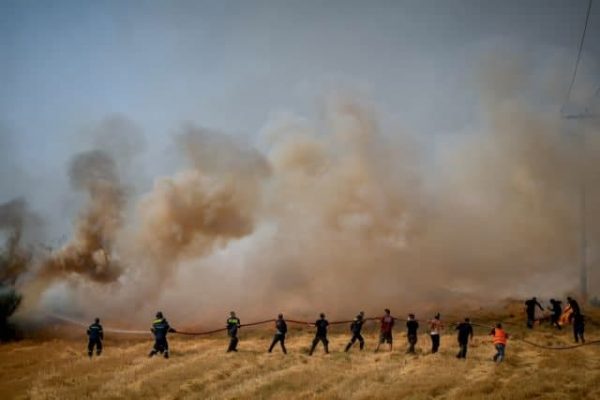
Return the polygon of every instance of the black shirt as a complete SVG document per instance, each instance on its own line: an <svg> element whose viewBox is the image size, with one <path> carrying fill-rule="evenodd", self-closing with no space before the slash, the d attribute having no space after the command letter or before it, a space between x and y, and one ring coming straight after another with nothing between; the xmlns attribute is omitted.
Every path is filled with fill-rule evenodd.
<svg viewBox="0 0 600 400"><path fill-rule="evenodd" d="M361 330L364 323L364 319L362 317L358 317L358 315L351 324L350 327L351 332L356 335L361 333Z"/></svg>
<svg viewBox="0 0 600 400"><path fill-rule="evenodd" d="M471 324L466 322L464 322L459 324L456 328L458 332L458 338L459 342L464 343L468 342L469 337L473 337L473 330Z"/></svg>
<svg viewBox="0 0 600 400"><path fill-rule="evenodd" d="M562 313L562 308L561 306L562 302L560 301L556 301L552 303L552 311L555 316L560 316Z"/></svg>
<svg viewBox="0 0 600 400"><path fill-rule="evenodd" d="M410 335L417 335L417 331L419 327L419 325L417 321L415 320L408 320L406 324L407 328L407 334Z"/></svg>
<svg viewBox="0 0 600 400"><path fill-rule="evenodd" d="M573 312L573 314L578 315L576 314L581 314L580 308L578 303L576 300L572 299L569 301L569 305L570 305Z"/></svg>
<svg viewBox="0 0 600 400"><path fill-rule="evenodd" d="M536 305L542 310L544 310L543 309L540 303L535 300L532 299L525 301L525 303L527 310L528 313L534 313Z"/></svg>
<svg viewBox="0 0 600 400"><path fill-rule="evenodd" d="M276 330L277 328L276 334L279 335L285 335L287 332L287 325L284 319L277 319L276 322Z"/></svg>
<svg viewBox="0 0 600 400"><path fill-rule="evenodd" d="M329 324L327 320L325 319L320 319L315 322L315 325L317 329L316 335L319 336L326 336L327 334L327 328Z"/></svg>

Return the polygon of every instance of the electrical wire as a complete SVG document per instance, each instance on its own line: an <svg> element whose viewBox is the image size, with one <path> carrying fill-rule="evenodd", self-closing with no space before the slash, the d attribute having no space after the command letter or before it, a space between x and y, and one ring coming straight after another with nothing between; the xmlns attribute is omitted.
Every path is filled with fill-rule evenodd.
<svg viewBox="0 0 600 400"><path fill-rule="evenodd" d="M591 11L593 0L589 0L587 9L585 22L584 27L580 41L576 60L575 65L572 76L567 93L566 100L564 104L563 103L563 108L570 101L572 89L573 89L582 55L582 52L584 44Z"/></svg>

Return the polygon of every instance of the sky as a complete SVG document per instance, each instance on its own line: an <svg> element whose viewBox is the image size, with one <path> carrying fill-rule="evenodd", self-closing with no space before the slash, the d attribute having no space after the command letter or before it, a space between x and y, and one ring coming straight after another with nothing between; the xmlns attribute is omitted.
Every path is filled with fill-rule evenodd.
<svg viewBox="0 0 600 400"><path fill-rule="evenodd" d="M467 123L475 98L467 82L481 49L499 43L524 52L545 52L565 59L565 72L572 70L588 1L380 1L170 1L90 1L0 1L0 121L3 128L15 133L19 160L29 163L57 166L88 125L112 113L124 113L142 125L144 132L160 142L183 121L197 121L203 125L245 135L255 135L274 110L308 108L321 89L341 84L359 87L409 125L425 133L456 129ZM600 7L594 6L582 63L582 78L591 77L597 70L593 60L600 49ZM568 84L569 74L560 77Z"/></svg>
<svg viewBox="0 0 600 400"><path fill-rule="evenodd" d="M69 188L68 165L74 154L93 147L97 128L110 116L120 115L131 122L131 132L144 136L126 172L136 177L134 192L147 192L156 177L176 171L180 156L173 148L173 135L191 124L232 135L259 148L264 147L264 135L276 115L294 114L310 120L320 120L328 94L339 91L356 93L373 104L383 125L399 126L416 139L429 142L431 152L420 161L434 166L438 148L452 145L452 139L476 130L484 98L481 88L481 71L511 69L508 59L519 59L525 78L518 87L538 110L559 114L557 105L565 103L585 19L587 0L531 0L479 1L475 0L353 1L59 1L0 0L0 203L21 195L48 222L53 240L67 234L84 198ZM600 40L600 3L593 6L577 79L568 106L577 111L598 100ZM509 88L498 86L500 92Z"/></svg>

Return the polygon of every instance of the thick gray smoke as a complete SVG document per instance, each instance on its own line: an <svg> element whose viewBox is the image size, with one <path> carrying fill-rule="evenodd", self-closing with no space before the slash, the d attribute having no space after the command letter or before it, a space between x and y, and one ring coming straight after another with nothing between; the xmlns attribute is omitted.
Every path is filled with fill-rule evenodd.
<svg viewBox="0 0 600 400"><path fill-rule="evenodd" d="M46 262L43 273L51 275L74 273L84 275L89 278L101 282L108 282L115 281L121 273L121 266L111 259L112 251L117 234L123 223L123 209L125 204L124 189L121 185L113 159L107 154L98 150L78 154L71 162L69 169L70 180L73 189L86 192L88 199L85 209L81 212L76 223L74 235L68 244L53 254Z"/></svg>
<svg viewBox="0 0 600 400"><path fill-rule="evenodd" d="M41 219L27 208L27 204L23 198L17 198L0 205L0 235L4 240L3 246L0 250L0 285L5 285L12 286L16 284L18 279L29 272L32 256L32 249L25 245L25 239L34 239L24 237L24 231L28 230L31 235L41 223Z"/></svg>
<svg viewBox="0 0 600 400"><path fill-rule="evenodd" d="M382 307L420 309L456 307L478 303L492 304L507 297L530 295L560 295L576 289L578 278L581 187L585 178L591 194L597 192L597 180L583 172L600 170L599 140L586 140L584 157L576 137L565 134L566 125L556 106L538 109L529 100L537 88L511 84L514 78L510 72L483 77L480 111L467 131L429 140L381 122L384 118L362 100L344 95L332 98L323 111L324 119L311 125L305 118L286 115L267 122L257 147L225 134L188 125L174 139L183 161L178 173L156 178L151 190L128 200L119 165L108 148L78 154L68 166L73 189L87 193L87 201L77 219L70 242L43 261L43 272L61 280L50 288L46 297L59 293L71 303L86 299L80 306L83 314L117 314L131 321L142 320L154 310L161 309L180 321L213 320L233 308L250 318L282 312L304 314L323 311L342 316L360 309L378 313ZM586 219L596 221L596 209L590 206ZM588 138L599 126L585 125Z"/></svg>
<svg viewBox="0 0 600 400"><path fill-rule="evenodd" d="M212 252L214 248L226 246L229 241L251 235L255 228L257 213L261 200L262 183L269 173L269 165L259 152L249 147L244 147L226 135L189 126L184 132L176 137L176 142L187 163L187 167L173 176L157 179L153 191L142 199L139 210L140 226L138 236L139 244L154 263L165 269L164 275L172 275L172 267L182 260L203 256Z"/></svg>

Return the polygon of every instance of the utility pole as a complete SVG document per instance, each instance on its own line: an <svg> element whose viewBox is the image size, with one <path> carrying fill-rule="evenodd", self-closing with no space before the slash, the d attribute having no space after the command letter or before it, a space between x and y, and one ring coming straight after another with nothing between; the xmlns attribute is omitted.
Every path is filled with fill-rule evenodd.
<svg viewBox="0 0 600 400"><path fill-rule="evenodd" d="M588 245L587 222L586 218L587 214L587 185L585 172L586 152L586 141L585 132L582 131L580 139L580 150L581 154L582 170L579 175L580 179L580 206L579 208L580 216L580 292L581 300L585 303L589 301L588 264ZM586 109L583 113L562 115L564 119L577 120L592 119L596 119L597 115L591 113Z"/></svg>
<svg viewBox="0 0 600 400"><path fill-rule="evenodd" d="M587 256L587 234L586 217L587 195L585 169L586 165L585 148L585 130L581 134L581 150L582 170L580 174L581 186L580 225L581 232L580 245L580 259L581 263L580 270L580 288L582 301L588 303L588 279ZM561 109L562 117L566 119L573 119L578 120L590 118L596 118L595 114L589 112L587 106L582 113L572 114L565 114L564 111L566 105L570 102L572 90L575 84L579 65L582 57L582 53L591 12L593 0L589 0L586 13L585 22L578 49L577 55L573 72L566 96L566 100ZM599 87L594 96L597 96L600 91Z"/></svg>

